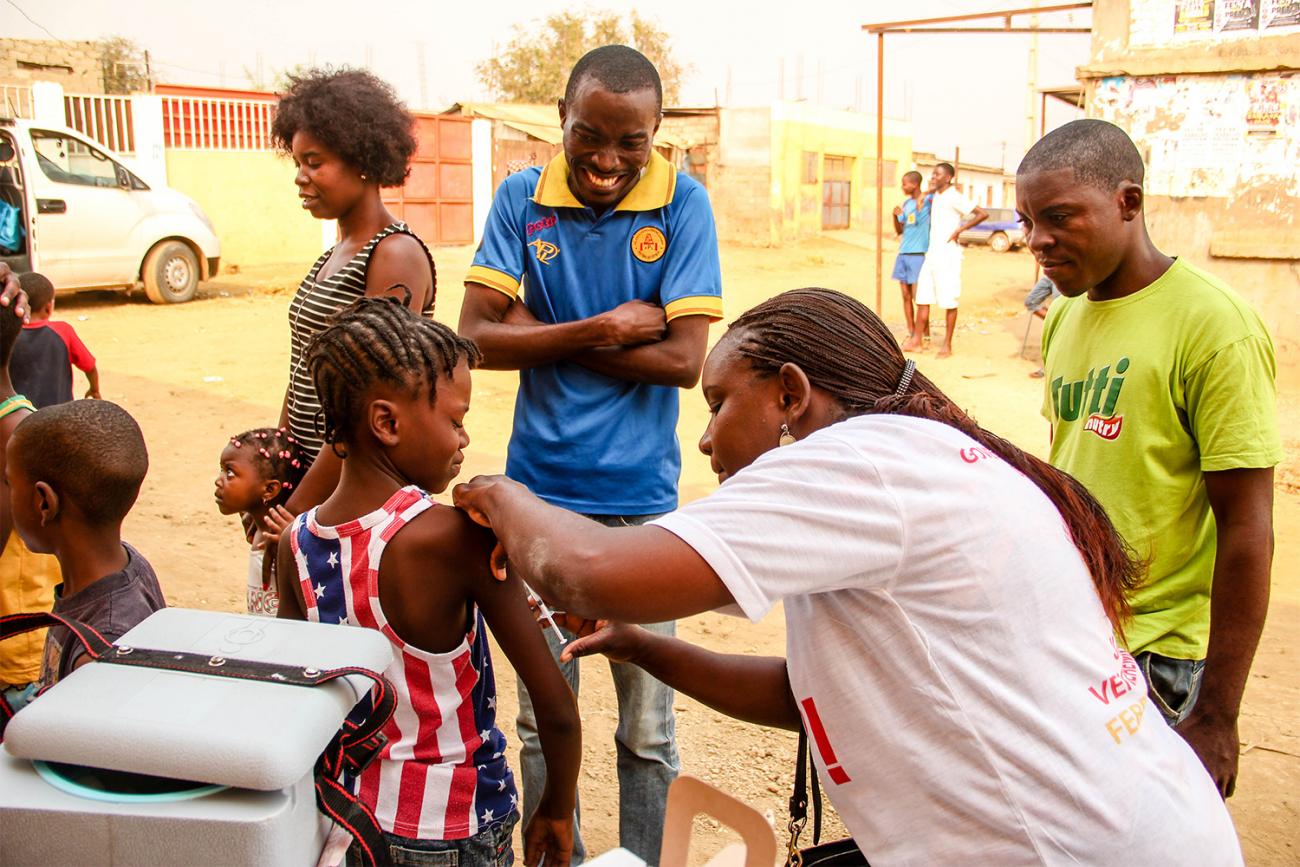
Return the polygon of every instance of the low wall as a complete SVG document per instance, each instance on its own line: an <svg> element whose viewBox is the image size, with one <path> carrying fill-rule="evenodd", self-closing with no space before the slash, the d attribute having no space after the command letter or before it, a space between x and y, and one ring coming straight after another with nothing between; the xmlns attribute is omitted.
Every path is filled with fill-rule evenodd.
<svg viewBox="0 0 1300 867"><path fill-rule="evenodd" d="M168 149L165 155L168 184L197 201L213 223L222 246L222 272L232 267L302 262L305 270L322 252L322 224L301 208L294 184L294 167L291 160L272 151L260 150L229 151Z"/></svg>

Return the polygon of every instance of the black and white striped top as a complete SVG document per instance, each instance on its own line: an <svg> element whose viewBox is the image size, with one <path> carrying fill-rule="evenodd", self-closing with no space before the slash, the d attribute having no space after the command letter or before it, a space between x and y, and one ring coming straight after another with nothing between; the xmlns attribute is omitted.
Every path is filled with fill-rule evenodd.
<svg viewBox="0 0 1300 867"><path fill-rule="evenodd" d="M318 281L316 277L334 250L326 251L315 263L301 283L289 306L289 319L291 343L288 413L290 431L313 459L323 445L322 426L317 420L320 404L309 370L305 363L305 352L312 338L327 326L330 317L365 295L369 259L378 243L390 235L403 233L420 240L404 222L395 222L382 230L369 240L355 256L334 274ZM431 274L434 264L430 255Z"/></svg>

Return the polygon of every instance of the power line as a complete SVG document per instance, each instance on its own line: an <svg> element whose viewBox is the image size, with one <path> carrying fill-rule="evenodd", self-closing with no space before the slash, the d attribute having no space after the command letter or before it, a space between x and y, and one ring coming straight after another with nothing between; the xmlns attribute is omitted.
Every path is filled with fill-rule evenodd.
<svg viewBox="0 0 1300 867"><path fill-rule="evenodd" d="M36 21L12 0L5 0L7 2L32 24L47 34L52 39L58 39L48 28Z"/></svg>

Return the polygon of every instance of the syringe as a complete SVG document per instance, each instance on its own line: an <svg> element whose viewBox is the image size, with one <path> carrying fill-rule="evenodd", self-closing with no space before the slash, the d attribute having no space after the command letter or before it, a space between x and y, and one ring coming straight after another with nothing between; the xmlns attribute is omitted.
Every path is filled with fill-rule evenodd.
<svg viewBox="0 0 1300 867"><path fill-rule="evenodd" d="M524 581L523 586L528 595L534 599L537 605L537 608L544 620L548 621L561 646L568 641L556 623L552 612L540 596Z"/></svg>

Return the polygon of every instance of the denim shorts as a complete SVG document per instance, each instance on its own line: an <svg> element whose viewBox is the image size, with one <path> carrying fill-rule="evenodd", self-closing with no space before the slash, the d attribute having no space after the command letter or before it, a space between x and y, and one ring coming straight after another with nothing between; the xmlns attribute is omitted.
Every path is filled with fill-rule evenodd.
<svg viewBox="0 0 1300 867"><path fill-rule="evenodd" d="M412 839L385 833L389 846L390 863L394 865L410 865L414 867L509 867L515 863L512 842L513 830L519 819L519 812L513 812L503 820L493 824L471 837L455 840Z"/></svg>
<svg viewBox="0 0 1300 867"><path fill-rule="evenodd" d="M913 285L917 283L921 268L925 258L925 253L898 253L892 274L892 278L906 284Z"/></svg>
<svg viewBox="0 0 1300 867"><path fill-rule="evenodd" d="M1185 720L1194 707L1198 698L1205 662L1204 660L1185 660L1166 657L1145 651L1134 656L1148 684L1148 695L1170 726L1175 726Z"/></svg>

